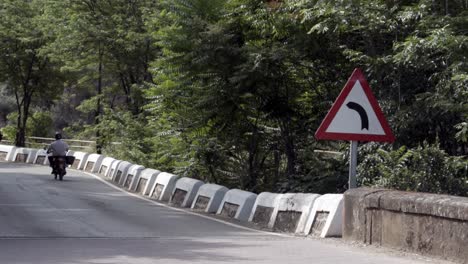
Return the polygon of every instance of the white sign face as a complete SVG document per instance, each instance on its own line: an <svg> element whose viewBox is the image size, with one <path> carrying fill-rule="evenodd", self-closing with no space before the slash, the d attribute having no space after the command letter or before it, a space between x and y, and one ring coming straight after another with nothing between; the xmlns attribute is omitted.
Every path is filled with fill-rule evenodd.
<svg viewBox="0 0 468 264"><path fill-rule="evenodd" d="M374 135L386 135L367 97L359 80L357 80L350 92L339 109L334 118L326 130L326 132L337 133L369 134Z"/></svg>

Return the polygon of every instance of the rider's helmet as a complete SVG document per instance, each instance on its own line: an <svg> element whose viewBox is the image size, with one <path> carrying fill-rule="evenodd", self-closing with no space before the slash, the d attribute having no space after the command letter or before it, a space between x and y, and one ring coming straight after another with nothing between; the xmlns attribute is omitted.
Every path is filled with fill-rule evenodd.
<svg viewBox="0 0 468 264"><path fill-rule="evenodd" d="M62 136L60 132L56 132L55 137L56 140L62 139Z"/></svg>

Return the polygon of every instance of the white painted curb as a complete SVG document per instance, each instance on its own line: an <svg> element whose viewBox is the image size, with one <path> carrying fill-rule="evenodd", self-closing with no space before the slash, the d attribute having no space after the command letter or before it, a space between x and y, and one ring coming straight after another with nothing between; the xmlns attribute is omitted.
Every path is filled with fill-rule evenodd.
<svg viewBox="0 0 468 264"><path fill-rule="evenodd" d="M0 145L0 154L2 153L6 154L5 159L3 160L8 161L14 161L13 157L15 153L16 149L16 147L15 146L5 145Z"/></svg>
<svg viewBox="0 0 468 264"><path fill-rule="evenodd" d="M273 211L272 212L267 223L262 223L267 227L272 227L274 223L275 218L273 218L273 213L275 210L275 208L278 208L280 200L283 195L282 194L266 192L261 192L258 196L254 205L251 213L249 218L249 222L253 222L254 218L256 215L258 206L266 207ZM253 223L257 223L256 221Z"/></svg>
<svg viewBox="0 0 468 264"><path fill-rule="evenodd" d="M204 184L202 181L186 177L185 177L178 179L176 183L169 202L172 205L183 207L189 207L191 206L196 195L200 187ZM175 200L179 194L180 195L184 198L182 199L184 200L180 201ZM185 192L185 194L179 193L180 192Z"/></svg>
<svg viewBox="0 0 468 264"><path fill-rule="evenodd" d="M101 165L98 170L97 173L98 174L105 177L109 177L113 163L117 160L111 157L105 157L101 163Z"/></svg>
<svg viewBox="0 0 468 264"><path fill-rule="evenodd" d="M34 156L33 164L46 165L48 165L49 164L47 151L43 149L39 149L36 153L35 158ZM38 159L40 158L44 158L44 160L41 164L41 162L38 163Z"/></svg>
<svg viewBox="0 0 468 264"><path fill-rule="evenodd" d="M75 162L70 166L75 169L82 170L84 169L84 165L89 155L88 153L82 152L76 151L78 152L72 151L68 151L67 156L74 156L75 158Z"/></svg>
<svg viewBox="0 0 468 264"><path fill-rule="evenodd" d="M227 192L217 212L218 215L223 214L226 204L227 203L238 206L236 213L233 218L242 221L248 221L252 209L256 199L257 195L253 193L237 189L232 189Z"/></svg>
<svg viewBox="0 0 468 264"><path fill-rule="evenodd" d="M325 224L322 229L319 236L323 238L328 237L342 237L343 207L343 194L325 194L316 199L313 206L312 211L307 221L304 232L305 235L309 235L312 231L311 229L318 214L324 212L328 212Z"/></svg>
<svg viewBox="0 0 468 264"><path fill-rule="evenodd" d="M156 199L156 200L163 201L168 201L171 197L172 192L175 186L178 176L165 172L163 172L158 175L150 191L149 196Z"/></svg>
<svg viewBox="0 0 468 264"><path fill-rule="evenodd" d="M153 185L155 181L157 176L161 173L159 170L149 169L144 169L139 175L135 176L130 186L130 190L141 194L145 196L149 195L150 190ZM144 181L146 181L146 183L142 184L140 184Z"/></svg>
<svg viewBox="0 0 468 264"><path fill-rule="evenodd" d="M192 204L191 209L196 209L198 199L208 198L209 200L208 204L207 205L203 210L208 213L216 213L218 210L225 195L229 190L229 189L223 186L215 184L203 184L205 185L201 186Z"/></svg>
<svg viewBox="0 0 468 264"><path fill-rule="evenodd" d="M122 179L126 177L125 176L128 170L133 164L129 162L125 161L121 161L123 162L120 162L115 171L114 174L111 179L118 184L121 185Z"/></svg>
<svg viewBox="0 0 468 264"><path fill-rule="evenodd" d="M37 149L27 148L17 148L12 158L12 161L17 162L18 155L22 154L23 155L27 155L25 163L33 163L35 157L37 152Z"/></svg>
<svg viewBox="0 0 468 264"><path fill-rule="evenodd" d="M274 224L269 226L269 227L274 229L278 223L278 213L281 212L292 211L302 213L298 221L296 229L294 233L299 234L303 233L305 226L307 220L310 214L315 201L320 195L316 194L302 193L287 193L282 195L279 199L279 204L275 209L273 213L272 218L275 220L271 222Z"/></svg>
<svg viewBox="0 0 468 264"><path fill-rule="evenodd" d="M89 155L85 164L83 168L84 171L95 173L98 172L101 166L102 162L105 157L102 155L94 153Z"/></svg>
<svg viewBox="0 0 468 264"><path fill-rule="evenodd" d="M130 189L131 183L132 183L134 178L139 176L141 172L141 171L145 169L145 167L140 165L134 165L130 166L127 172L123 178L120 184L125 188Z"/></svg>
<svg viewBox="0 0 468 264"><path fill-rule="evenodd" d="M115 175L117 170L119 166L123 161L121 160L113 160L109 169L110 169L107 175L107 177L111 180L113 180L114 176Z"/></svg>

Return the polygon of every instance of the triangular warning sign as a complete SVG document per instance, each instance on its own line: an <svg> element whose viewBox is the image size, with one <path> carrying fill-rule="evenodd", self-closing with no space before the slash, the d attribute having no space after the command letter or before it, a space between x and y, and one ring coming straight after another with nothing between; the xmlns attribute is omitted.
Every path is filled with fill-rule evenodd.
<svg viewBox="0 0 468 264"><path fill-rule="evenodd" d="M356 68L349 79L320 126L315 135L317 139L360 141L369 141L392 142L395 140L394 136L361 70Z"/></svg>

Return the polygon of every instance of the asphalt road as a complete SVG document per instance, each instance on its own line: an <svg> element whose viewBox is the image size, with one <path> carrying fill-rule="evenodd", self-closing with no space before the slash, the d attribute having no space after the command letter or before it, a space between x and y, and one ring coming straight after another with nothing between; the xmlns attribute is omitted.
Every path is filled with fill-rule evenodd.
<svg viewBox="0 0 468 264"><path fill-rule="evenodd" d="M84 263L112 264L119 263L263 263L268 264L285 263L289 264L302 263L344 263L349 264L384 263L441 263L435 260L424 259L417 256L396 254L382 249L351 246L338 241L295 237L283 237L241 228L182 211L177 211L154 202L143 200L115 188L92 176L70 169L63 182L53 180L49 168L35 165L0 163L0 263L45 263L49 264Z"/></svg>

